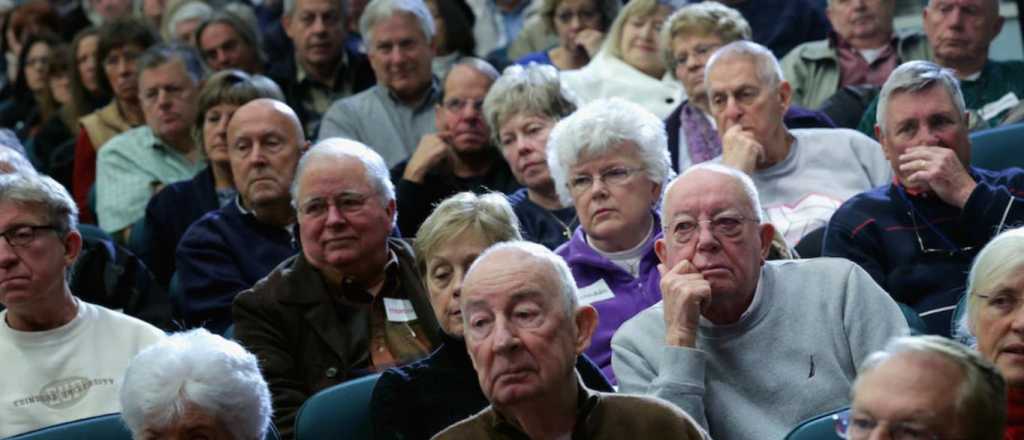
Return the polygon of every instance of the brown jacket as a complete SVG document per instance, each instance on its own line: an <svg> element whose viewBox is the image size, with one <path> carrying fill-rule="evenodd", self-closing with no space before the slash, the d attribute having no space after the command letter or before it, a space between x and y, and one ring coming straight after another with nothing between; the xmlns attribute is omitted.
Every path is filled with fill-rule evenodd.
<svg viewBox="0 0 1024 440"><path fill-rule="evenodd" d="M572 440L666 439L679 440L702 440L708 438L695 421L683 411L668 402L648 396L606 393L591 390L579 383L580 389L575 427L572 436ZM511 420L506 419L489 406L479 413L451 426L435 436L432 440L528 440L527 435Z"/></svg>
<svg viewBox="0 0 1024 440"><path fill-rule="evenodd" d="M295 415L305 400L322 389L374 372L369 362L369 307L342 306L334 299L319 271L308 262L301 252L282 263L251 289L238 294L233 305L236 339L259 358L263 374L271 390L274 410L274 422L284 438L293 438ZM411 301L416 317L412 322L387 322L388 338L402 338L409 334L409 324L422 328L432 346L439 345L441 332L416 268L412 249L401 240L389 239L388 245L397 258L397 267L387 272L399 286L396 291L382 295ZM420 356L426 356L432 348L428 347Z"/></svg>

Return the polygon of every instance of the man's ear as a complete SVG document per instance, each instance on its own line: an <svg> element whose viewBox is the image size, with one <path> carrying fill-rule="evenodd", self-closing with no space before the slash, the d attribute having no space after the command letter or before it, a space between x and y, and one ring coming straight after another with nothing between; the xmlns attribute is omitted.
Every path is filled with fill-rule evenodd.
<svg viewBox="0 0 1024 440"><path fill-rule="evenodd" d="M290 29L291 17L290 15L282 15L281 22L283 29L288 37L292 39L292 33Z"/></svg>
<svg viewBox="0 0 1024 440"><path fill-rule="evenodd" d="M575 346L577 355L581 354L590 346L591 340L599 321L598 311L590 305L585 305L578 308L575 313L574 317L577 333Z"/></svg>
<svg viewBox="0 0 1024 440"><path fill-rule="evenodd" d="M656 240L654 247L655 252L661 263L667 265L668 257L667 250L667 246L664 238L660 238Z"/></svg>
<svg viewBox="0 0 1024 440"><path fill-rule="evenodd" d="M780 101L783 106L783 115L790 108L792 96L792 87L790 83L786 80L782 80L779 85L779 93Z"/></svg>
<svg viewBox="0 0 1024 440"><path fill-rule="evenodd" d="M762 261L766 260L771 248L775 234L775 228L770 223L766 223L759 226L759 233L761 240L761 251Z"/></svg>
<svg viewBox="0 0 1024 440"><path fill-rule="evenodd" d="M71 266L76 260L80 254L83 246L83 240L82 235L77 231L73 230L68 233L64 239L65 251L64 260L65 258L65 268L70 268Z"/></svg>

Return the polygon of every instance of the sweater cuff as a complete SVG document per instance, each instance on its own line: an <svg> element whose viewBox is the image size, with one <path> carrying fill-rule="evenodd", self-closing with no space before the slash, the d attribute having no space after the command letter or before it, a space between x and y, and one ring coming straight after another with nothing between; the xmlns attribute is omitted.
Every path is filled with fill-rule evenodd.
<svg viewBox="0 0 1024 440"><path fill-rule="evenodd" d="M667 392L671 394L682 394L703 396L705 391L705 380L707 357L703 351L697 349L668 346L663 347L662 364L658 369L659 373L650 387L655 390L662 390L660 394Z"/></svg>

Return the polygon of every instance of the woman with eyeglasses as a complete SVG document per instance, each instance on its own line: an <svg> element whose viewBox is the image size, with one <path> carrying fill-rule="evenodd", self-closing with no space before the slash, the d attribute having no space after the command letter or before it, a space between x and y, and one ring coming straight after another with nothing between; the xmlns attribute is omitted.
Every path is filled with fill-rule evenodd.
<svg viewBox="0 0 1024 440"><path fill-rule="evenodd" d="M624 6L609 29L608 35L597 54L583 67L577 70L566 71L563 79L583 103L603 98L620 97L635 103L663 119L682 101L683 88L666 67L662 54L659 35L663 24L673 10L671 5L657 0L633 0Z"/></svg>
<svg viewBox="0 0 1024 440"><path fill-rule="evenodd" d="M580 303L594 305L600 316L599 325L586 352L614 382L610 343L612 336L622 323L660 300L658 261L653 245L662 234L661 222L657 209L664 187L674 174L670 168L665 133L661 122L656 116L636 105L621 99L614 98L590 103L558 123L551 132L548 143L547 161L559 197L565 204L572 203L578 215L580 225L568 242L556 251L569 264L580 290Z"/></svg>
<svg viewBox="0 0 1024 440"><path fill-rule="evenodd" d="M546 27L557 34L558 44L552 48L528 54L515 62L523 66L533 63L553 65L559 70L579 69L585 66L600 49L607 31L618 12L620 5L619 0L544 0L541 4L540 15Z"/></svg>
<svg viewBox="0 0 1024 440"><path fill-rule="evenodd" d="M61 44L58 36L45 32L29 35L22 46L18 58L18 67L11 94L0 106L0 126L14 130L19 139L24 141L33 137L45 121L56 112L58 106L50 93L48 77L49 69L49 60L51 51Z"/></svg>
<svg viewBox="0 0 1024 440"><path fill-rule="evenodd" d="M989 242L980 252L974 261L967 278L966 299L967 309L959 324L961 334L987 359L996 365L1006 380L1008 391L1006 440L1024 438L1024 307L1024 228L1018 228L1001 233Z"/></svg>

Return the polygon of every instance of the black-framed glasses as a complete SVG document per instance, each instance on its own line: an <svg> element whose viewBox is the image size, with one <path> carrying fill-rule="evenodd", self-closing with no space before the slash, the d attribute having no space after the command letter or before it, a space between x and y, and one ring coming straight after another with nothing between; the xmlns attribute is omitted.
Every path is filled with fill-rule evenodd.
<svg viewBox="0 0 1024 440"><path fill-rule="evenodd" d="M922 236L920 235L918 223L916 221L916 213L912 210L908 211L908 216L911 218L913 230L916 240L919 244L919 248L923 254L934 254L948 256L953 256L974 250L974 246L955 247L944 249L931 248L925 246ZM943 235L939 231L935 230L946 243L951 243L953 242Z"/></svg>
<svg viewBox="0 0 1024 440"><path fill-rule="evenodd" d="M25 247L34 241L37 236L39 231L44 230L49 230L58 231L57 227L53 225L18 225L0 233L11 247Z"/></svg>
<svg viewBox="0 0 1024 440"><path fill-rule="evenodd" d="M854 440L867 440L878 427L880 423L876 420L863 415L853 415L849 409L833 415L832 418L836 434L843 439ZM886 426L889 440L939 440L938 436L925 427L913 422L904 422L890 423L886 422Z"/></svg>

